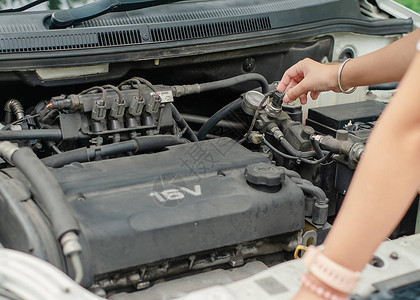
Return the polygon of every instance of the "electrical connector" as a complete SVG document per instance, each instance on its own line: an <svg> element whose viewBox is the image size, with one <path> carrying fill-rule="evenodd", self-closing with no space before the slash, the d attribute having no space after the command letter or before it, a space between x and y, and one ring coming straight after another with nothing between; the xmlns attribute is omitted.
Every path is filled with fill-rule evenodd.
<svg viewBox="0 0 420 300"><path fill-rule="evenodd" d="M116 119L123 117L125 110L125 101L123 100L121 101L115 100L112 105L110 113L110 117Z"/></svg>
<svg viewBox="0 0 420 300"><path fill-rule="evenodd" d="M128 113L133 116L139 116L142 114L144 106L145 106L145 101L142 97L141 99L137 98L132 101L131 101L130 105L128 109Z"/></svg>
<svg viewBox="0 0 420 300"><path fill-rule="evenodd" d="M95 102L92 108L92 111L91 118L96 121L101 121L105 119L106 115L106 106L104 101L102 100L100 100Z"/></svg>

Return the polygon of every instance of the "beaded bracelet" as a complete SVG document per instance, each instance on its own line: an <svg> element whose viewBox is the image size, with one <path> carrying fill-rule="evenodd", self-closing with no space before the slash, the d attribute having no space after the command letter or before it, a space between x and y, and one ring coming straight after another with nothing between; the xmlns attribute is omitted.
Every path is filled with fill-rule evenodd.
<svg viewBox="0 0 420 300"><path fill-rule="evenodd" d="M333 291L328 290L314 282L309 276L309 274L303 274L301 278L301 282L304 287L313 293L322 298L326 300L351 300L348 297L335 294Z"/></svg>
<svg viewBox="0 0 420 300"><path fill-rule="evenodd" d="M303 261L309 273L310 273L318 279L334 289L347 294L352 292L356 286L360 277L360 272L355 272L351 270L346 268L330 259L321 252L319 248L312 246L310 246L303 257Z"/></svg>

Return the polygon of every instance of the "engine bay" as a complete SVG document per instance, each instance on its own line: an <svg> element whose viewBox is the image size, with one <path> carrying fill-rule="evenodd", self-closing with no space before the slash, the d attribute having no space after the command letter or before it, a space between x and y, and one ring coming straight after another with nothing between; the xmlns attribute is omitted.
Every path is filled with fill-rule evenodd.
<svg viewBox="0 0 420 300"><path fill-rule="evenodd" d="M0 247L27 253L49 263L74 280L92 299L98 296L114 300L172 299L200 289L244 279L284 262L292 266L301 246L322 244L339 210L370 133L396 86L360 87L351 95L323 93L318 101L309 101L307 105L282 103L284 94L276 90L278 81L290 66L307 57L322 63L336 62L362 55L387 45L413 29L413 20L394 17L369 1L335 1L225 0L187 1L151 1L142 9L113 11L76 20L70 25L57 18L75 10L5 13L0 21L0 85L2 89L0 117ZM394 239L416 232L418 199L389 238ZM49 279L55 287L61 287L57 277ZM16 279L12 279L16 287L27 287ZM38 264L24 258L31 269ZM16 269L26 274L33 274L34 270ZM376 93L389 93L382 99Z"/></svg>
<svg viewBox="0 0 420 300"><path fill-rule="evenodd" d="M59 214L41 197L38 183L24 169L37 167L22 164L15 153L4 161L0 181L2 186L0 235L3 246L32 254L49 262L67 273L83 286L100 295L112 295L146 289L160 282L212 270L241 267L252 261L261 261L266 267L291 259L298 245L306 245L310 239L315 244L322 243L338 210L370 131L385 105L377 100L310 109L304 126L301 108L282 104L282 95L259 74L251 73L213 82L188 85L155 85L143 78L135 77L116 85L95 86L75 94L56 96L26 108L16 98L6 102L1 138L5 141L12 141L18 145L16 154L26 148L43 166L43 170L36 170L34 176L42 178L46 171L64 195L53 200L64 202ZM177 99L189 95L221 90L232 85L257 81L261 87L243 93L210 117L179 113L175 105ZM413 228L405 226L395 236L402 235ZM68 224L60 218L71 219Z"/></svg>

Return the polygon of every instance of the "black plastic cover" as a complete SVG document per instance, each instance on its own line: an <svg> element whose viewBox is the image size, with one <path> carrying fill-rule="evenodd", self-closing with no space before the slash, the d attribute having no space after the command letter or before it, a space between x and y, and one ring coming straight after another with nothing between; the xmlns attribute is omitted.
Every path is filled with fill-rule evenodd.
<svg viewBox="0 0 420 300"><path fill-rule="evenodd" d="M254 153L226 138L214 140L175 146L164 152L83 164L76 164L52 170L63 189L68 196L76 218L79 222L86 245L83 250L84 261L92 268L87 272L96 275L131 267L160 260L294 231L304 227L304 197L301 189L286 177L280 190L272 193L259 191L249 186L244 177L244 169L248 164L267 162L267 158L258 153Z"/></svg>
<svg viewBox="0 0 420 300"><path fill-rule="evenodd" d="M306 125L313 127L316 131L334 136L336 131L336 130L345 128L343 127L350 123L361 122L365 123L367 122L376 121L379 116L385 107L385 103L373 100L358 102L345 104L312 108L308 110L308 117L306 121Z"/></svg>

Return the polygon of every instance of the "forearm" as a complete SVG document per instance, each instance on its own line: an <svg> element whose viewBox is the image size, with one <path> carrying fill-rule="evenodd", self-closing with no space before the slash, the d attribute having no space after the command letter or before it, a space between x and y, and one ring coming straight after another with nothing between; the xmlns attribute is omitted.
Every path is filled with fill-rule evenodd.
<svg viewBox="0 0 420 300"><path fill-rule="evenodd" d="M355 86L362 86L385 83L389 82L400 81L407 70L410 63L415 54L415 46L420 37L420 28L401 39L383 48L371 53L358 57L347 63L342 73L341 78L342 85L345 89Z"/></svg>
<svg viewBox="0 0 420 300"><path fill-rule="evenodd" d="M417 55L412 64L395 97L387 107L374 129L362 158L360 162L341 210L325 243L324 253L333 260L352 270L360 270L371 258L372 254L380 243L389 235L396 226L413 199L420 184L420 156L418 152L420 148L420 103L417 99L420 63L420 54Z"/></svg>

